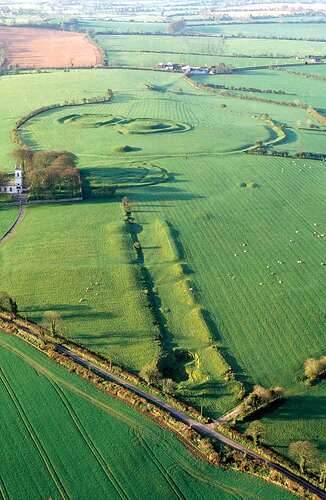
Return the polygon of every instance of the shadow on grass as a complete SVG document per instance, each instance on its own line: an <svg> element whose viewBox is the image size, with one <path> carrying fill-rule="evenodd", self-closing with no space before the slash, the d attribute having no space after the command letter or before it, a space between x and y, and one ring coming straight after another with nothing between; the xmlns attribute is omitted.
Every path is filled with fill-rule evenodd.
<svg viewBox="0 0 326 500"><path fill-rule="evenodd" d="M38 322L42 321L44 315L43 313L47 311L55 311L60 313L63 320L79 319L86 320L90 320L105 319L109 320L117 316L113 313L108 311L94 311L91 307L86 304L77 305L61 304L46 304L48 305L37 307L38 306L25 308L22 312L28 316L28 315L32 313L34 321Z"/></svg>

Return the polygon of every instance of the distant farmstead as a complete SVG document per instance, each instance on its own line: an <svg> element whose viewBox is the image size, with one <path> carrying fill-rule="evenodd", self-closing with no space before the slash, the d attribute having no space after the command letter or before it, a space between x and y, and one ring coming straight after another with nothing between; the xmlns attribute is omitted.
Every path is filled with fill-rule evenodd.
<svg viewBox="0 0 326 500"><path fill-rule="evenodd" d="M170 62L164 63L160 63L156 64L155 69L168 72L174 72L183 73L187 75L194 75L223 74L227 74L232 73L233 69L232 66L221 63L209 67L205 66L192 66L188 64L182 64Z"/></svg>
<svg viewBox="0 0 326 500"><path fill-rule="evenodd" d="M23 175L22 168L19 164L19 166L16 166L14 173L10 174L5 178L5 182L1 184L0 185L0 194L10 194L14 195L21 194L23 191Z"/></svg>

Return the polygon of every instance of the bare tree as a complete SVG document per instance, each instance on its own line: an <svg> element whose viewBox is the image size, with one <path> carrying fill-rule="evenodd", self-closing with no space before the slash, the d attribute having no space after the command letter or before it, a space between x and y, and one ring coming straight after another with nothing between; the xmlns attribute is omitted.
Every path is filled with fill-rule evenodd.
<svg viewBox="0 0 326 500"><path fill-rule="evenodd" d="M326 485L326 462L322 462L320 465L320 483L322 484L322 488L325 489Z"/></svg>
<svg viewBox="0 0 326 500"><path fill-rule="evenodd" d="M44 314L43 318L43 322L44 326L48 329L52 337L56 337L61 324L62 320L60 313L57 311L46 311Z"/></svg>
<svg viewBox="0 0 326 500"><path fill-rule="evenodd" d="M16 302L7 292L1 291L0 292L0 311L1 309L5 311L11 312L16 315L18 311L18 307Z"/></svg>
<svg viewBox="0 0 326 500"><path fill-rule="evenodd" d="M305 361L304 364L304 368L305 374L309 381L313 381L314 380L323 373L326 369L326 356L322 356L318 359L310 358Z"/></svg>
<svg viewBox="0 0 326 500"><path fill-rule="evenodd" d="M162 377L162 375L160 371L159 371L157 367L157 363L154 361L152 362L151 362L146 365L144 365L140 371L140 376L150 385L154 384L159 382Z"/></svg>
<svg viewBox="0 0 326 500"><path fill-rule="evenodd" d="M262 438L265 433L265 427L263 423L257 420L255 420L250 423L246 431L246 435L252 437L254 441L255 445L257 445L259 440Z"/></svg>
<svg viewBox="0 0 326 500"><path fill-rule="evenodd" d="M303 473L307 465L312 465L316 463L317 457L317 452L316 448L314 444L308 441L298 441L290 444L289 449L289 454L297 461L298 461L301 473Z"/></svg>
<svg viewBox="0 0 326 500"><path fill-rule="evenodd" d="M163 384L163 392L167 394L173 395L175 392L176 386L175 382L171 379L170 378L166 378L162 380Z"/></svg>

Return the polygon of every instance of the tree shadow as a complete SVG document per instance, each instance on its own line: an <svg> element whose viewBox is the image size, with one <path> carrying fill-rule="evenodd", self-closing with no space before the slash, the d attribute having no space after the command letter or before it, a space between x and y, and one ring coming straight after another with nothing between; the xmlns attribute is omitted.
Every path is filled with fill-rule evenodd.
<svg viewBox="0 0 326 500"><path fill-rule="evenodd" d="M187 192L177 187L172 186L166 183L162 183L151 187L151 189L146 188L145 186L141 188L141 187L133 192L133 199L138 203L149 202L165 202L184 201L188 201L197 199L205 199L207 196L200 195L193 193Z"/></svg>

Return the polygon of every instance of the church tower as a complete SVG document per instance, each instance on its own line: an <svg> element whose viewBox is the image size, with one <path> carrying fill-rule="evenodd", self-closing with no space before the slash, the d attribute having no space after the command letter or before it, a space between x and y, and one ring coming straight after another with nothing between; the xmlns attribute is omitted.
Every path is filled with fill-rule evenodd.
<svg viewBox="0 0 326 500"><path fill-rule="evenodd" d="M23 174L21 165L16 165L15 172L15 184L17 192L17 193L21 193L23 189Z"/></svg>

